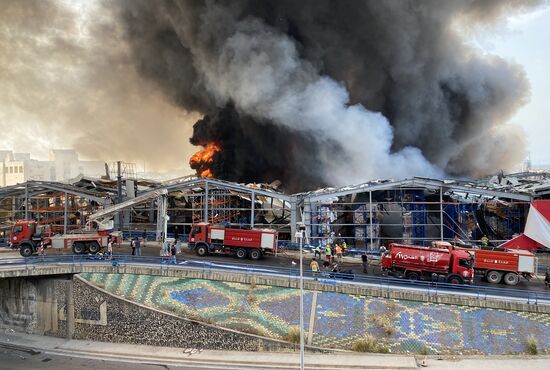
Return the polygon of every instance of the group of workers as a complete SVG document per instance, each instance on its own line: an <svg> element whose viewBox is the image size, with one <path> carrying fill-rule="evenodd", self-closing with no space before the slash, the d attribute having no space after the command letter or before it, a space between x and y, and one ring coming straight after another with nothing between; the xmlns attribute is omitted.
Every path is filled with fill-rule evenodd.
<svg viewBox="0 0 550 370"><path fill-rule="evenodd" d="M347 249L347 243L343 240L340 242L335 242L333 247L331 243L327 243L323 249L319 244L314 249L315 257L321 259L322 255L324 254L326 260L329 264L333 264L335 260L339 263L343 263L343 256Z"/></svg>

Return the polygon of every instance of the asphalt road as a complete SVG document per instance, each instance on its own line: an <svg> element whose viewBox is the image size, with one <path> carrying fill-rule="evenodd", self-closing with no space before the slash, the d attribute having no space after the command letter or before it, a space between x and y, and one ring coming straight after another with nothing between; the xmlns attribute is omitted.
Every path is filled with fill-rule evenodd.
<svg viewBox="0 0 550 370"><path fill-rule="evenodd" d="M298 267L299 259L296 252L287 252L278 256L265 256L261 259L257 261L246 259L241 260L233 256L209 255L204 259L216 262L259 266L266 267L274 266L279 267L294 268ZM529 282L522 278L516 286L511 287L502 283L500 284L490 284L477 275L474 281L474 285L508 289L517 289L540 292L545 291L550 292L550 289L546 289L542 279L534 279ZM359 276L363 275L360 259L346 257L340 266L342 270L351 270L355 275ZM154 243L148 241L147 245L141 248L143 256L160 257L160 247ZM113 255L131 255L131 248L128 243L124 243L120 246L113 247ZM192 251L186 247L182 247L181 253L177 255L178 260L187 258L198 260L202 259ZM372 276L383 276L379 267L375 262L377 261L371 261L374 263L369 266L368 274ZM72 254L71 250L62 250L46 249L46 255ZM309 270L309 263L314 254L307 252L304 255L304 267ZM20 257L18 251L6 253L1 253L0 257Z"/></svg>
<svg viewBox="0 0 550 370"><path fill-rule="evenodd" d="M156 363L144 363L137 361L118 360L114 361L101 359L99 355L97 358L68 356L55 354L39 351L34 351L10 346L6 347L0 345L0 370L25 370L34 369L57 370L72 370L76 369L95 370L157 370L161 369L174 370L180 369L185 370L205 369L205 367ZM224 370L237 370L237 368L223 366ZM207 367L213 369L222 367L217 367L213 364ZM115 342L112 346L116 346Z"/></svg>

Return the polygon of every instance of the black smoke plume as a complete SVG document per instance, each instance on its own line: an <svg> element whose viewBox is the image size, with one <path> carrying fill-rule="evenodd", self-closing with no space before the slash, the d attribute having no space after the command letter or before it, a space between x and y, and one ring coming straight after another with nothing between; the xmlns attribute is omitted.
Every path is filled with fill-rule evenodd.
<svg viewBox="0 0 550 370"><path fill-rule="evenodd" d="M119 13L125 21L128 39L141 74L158 83L173 101L186 110L204 113L205 117L196 123L191 143L198 144L218 140L224 148L213 164L213 172L217 177L237 181L269 181L277 179L295 189L327 184L345 184L379 177L440 176L444 174L460 176L484 175L515 164L524 157L523 134L505 124L526 100L530 90L522 68L499 57L483 55L467 43L464 33L473 33L478 26L492 27L504 22L507 15L532 10L541 1L443 0L356 0L178 1L159 2L128 0L120 3Z"/></svg>

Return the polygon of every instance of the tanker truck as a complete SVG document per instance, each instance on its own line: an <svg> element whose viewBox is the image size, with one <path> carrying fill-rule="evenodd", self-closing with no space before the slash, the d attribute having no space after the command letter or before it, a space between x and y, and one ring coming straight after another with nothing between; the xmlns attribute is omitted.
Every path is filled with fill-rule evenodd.
<svg viewBox="0 0 550 370"><path fill-rule="evenodd" d="M258 260L265 254L273 254L276 252L278 235L277 231L269 229L238 229L212 225L208 223L198 223L192 227L189 237L189 242L188 246L195 251L198 256L204 256L210 254L216 254L235 255L241 259L248 257L254 260Z"/></svg>
<svg viewBox="0 0 550 370"><path fill-rule="evenodd" d="M473 267L474 261L472 254L464 250L454 249L450 243L444 242L432 242L430 247L400 244L394 243L390 244L389 249L382 255L381 262L382 271L390 273L391 275L411 280L430 279L442 276L447 283L456 284L473 283L474 271Z"/></svg>

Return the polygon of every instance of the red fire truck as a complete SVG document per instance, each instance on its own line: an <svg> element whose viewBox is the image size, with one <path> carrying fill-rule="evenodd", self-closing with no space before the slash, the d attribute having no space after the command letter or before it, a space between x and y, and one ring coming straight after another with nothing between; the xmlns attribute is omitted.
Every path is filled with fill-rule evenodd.
<svg viewBox="0 0 550 370"><path fill-rule="evenodd" d="M431 278L434 274L438 276L444 276L447 282L454 284L472 283L474 275L473 263L474 263L472 255L468 252L464 250L454 249L450 243L444 242L433 242L431 247L398 244L394 243L390 244L389 250L384 253L381 260L381 266L383 271L389 272L400 277L404 277L411 280L416 280L424 278Z"/></svg>
<svg viewBox="0 0 550 370"><path fill-rule="evenodd" d="M20 253L23 257L28 257L36 253L42 241L45 248L63 249L72 249L73 253L78 254L83 254L88 252L94 254L100 251L101 247L106 245L109 236L107 231L89 232L78 234L52 235L48 225L39 225L35 220L19 220L11 227L10 241L12 249L19 249Z"/></svg>
<svg viewBox="0 0 550 370"><path fill-rule="evenodd" d="M497 250L471 249L469 251L474 253L475 258L474 269L476 273L484 276L488 282L496 284L503 280L506 285L518 285L521 275L528 280L535 275L537 268L537 258L531 252L524 250Z"/></svg>
<svg viewBox="0 0 550 370"><path fill-rule="evenodd" d="M194 250L198 256L204 256L210 253L235 255L239 258L249 257L254 260L258 260L265 254L272 254L276 253L278 235L277 231L268 229L240 229L226 228L222 226L215 226L208 223L198 223L192 227L189 237L189 247Z"/></svg>

